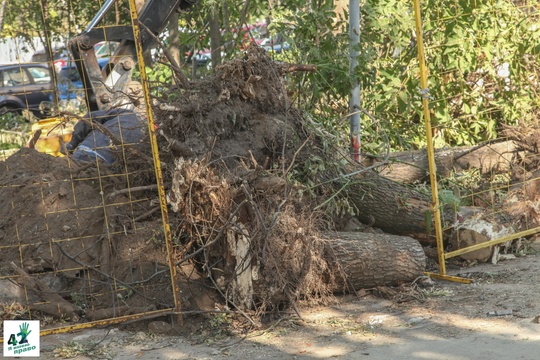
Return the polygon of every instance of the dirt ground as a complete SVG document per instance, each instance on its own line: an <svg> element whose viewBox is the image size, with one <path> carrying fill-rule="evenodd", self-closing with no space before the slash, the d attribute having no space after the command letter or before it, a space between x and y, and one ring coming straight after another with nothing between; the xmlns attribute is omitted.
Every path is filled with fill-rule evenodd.
<svg viewBox="0 0 540 360"><path fill-rule="evenodd" d="M449 274L471 277L475 281L470 285L436 280L432 287L423 288L416 298L401 303L402 298L385 299L371 291L340 297L338 304L327 307L300 308L301 319L294 315L270 322L261 329L239 336L231 337L216 333L195 332L190 335L176 335L172 329L168 335L159 335L141 327L136 330L122 327L86 330L82 332L44 336L41 340L41 359L51 359L73 355L75 359L256 359L317 359L330 358L353 359L442 359L456 360L477 359L537 359L540 346L540 302L538 298L540 291L540 256L533 254L501 262L496 265L484 264L466 268L449 268ZM185 326L193 326L193 319L186 317ZM511 315L492 316L493 312L506 313L511 311ZM144 325L154 330L156 323Z"/></svg>

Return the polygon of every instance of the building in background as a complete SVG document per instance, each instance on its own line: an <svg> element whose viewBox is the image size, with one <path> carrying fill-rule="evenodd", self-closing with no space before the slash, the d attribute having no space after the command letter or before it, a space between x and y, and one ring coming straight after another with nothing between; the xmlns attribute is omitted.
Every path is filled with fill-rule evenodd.
<svg viewBox="0 0 540 360"><path fill-rule="evenodd" d="M44 47L40 39L36 37L30 42L21 37L16 38L6 38L0 39L0 64L6 64L32 61L32 55L35 53L44 52ZM59 49L64 45L60 42L53 42L53 49Z"/></svg>

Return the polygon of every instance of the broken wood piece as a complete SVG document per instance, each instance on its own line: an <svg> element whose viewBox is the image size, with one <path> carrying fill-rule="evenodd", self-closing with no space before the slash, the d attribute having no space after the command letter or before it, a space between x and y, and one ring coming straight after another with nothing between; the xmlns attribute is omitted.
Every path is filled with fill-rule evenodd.
<svg viewBox="0 0 540 360"><path fill-rule="evenodd" d="M161 135L167 140L168 144L168 150L172 152L176 157L190 157L194 155L192 151L184 145L182 144L171 136L168 132L161 128L157 131Z"/></svg>
<svg viewBox="0 0 540 360"><path fill-rule="evenodd" d="M501 225L502 222L490 219L484 219L484 213L478 213L460 223L457 223L451 236L450 241L451 246L455 250L466 248L475 245L507 236L513 232L513 228ZM468 261L476 261L484 263L490 261L495 265L499 260L499 247L504 246L508 246L511 241L504 244L491 246L460 255L461 258Z"/></svg>

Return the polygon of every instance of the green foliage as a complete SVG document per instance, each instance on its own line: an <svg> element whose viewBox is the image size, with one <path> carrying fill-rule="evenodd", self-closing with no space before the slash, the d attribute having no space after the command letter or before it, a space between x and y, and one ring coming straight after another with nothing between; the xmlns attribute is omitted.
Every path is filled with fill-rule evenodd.
<svg viewBox="0 0 540 360"><path fill-rule="evenodd" d="M99 2L68 2L67 6L66 2L47 0L9 0L6 3L2 25L1 37L22 37L30 41L33 37L39 37L44 40L46 31L50 37L50 40L65 40L79 32L81 28L85 27L98 11L101 6ZM24 9L24 16L21 16L21 9Z"/></svg>
<svg viewBox="0 0 540 360"><path fill-rule="evenodd" d="M539 52L540 20L521 9L510 0L480 2L472 0L425 0L422 11L426 62L429 74L429 93L435 146L472 144L496 137L500 125L532 122L537 116L540 66L535 58ZM222 53L225 59L238 56L245 45L245 36L237 33L246 24L252 24L265 18L271 20L268 29L271 36L281 35L291 46L289 51L271 55L278 61L318 65L316 73L292 73L287 79L295 105L309 112L328 131L344 135L348 132L348 101L352 80L349 70L349 40L347 20L348 14L337 14L333 0L285 0L271 4L260 1L249 2L245 20L242 6L230 1L205 0L198 3L192 11L182 13L179 25L181 54L210 48L208 18L218 6L221 30ZM425 147L426 143L421 101L416 34L412 1L390 0L363 0L361 4L360 60L353 76L360 82L362 104L380 123L362 114L362 144L364 153L379 153L386 140L382 134L388 137L394 150ZM79 32L98 11L100 4L92 2L59 3L48 0L9 0L6 5L2 36L43 37L45 29L54 37L66 39ZM171 69L158 65L148 71L154 95L161 93L172 81ZM127 23L128 5L123 2L120 7L121 23ZM117 21L113 10L104 20L105 25ZM163 42L168 45L169 39L163 34ZM205 73L202 67L196 71L200 75ZM25 9L25 17L20 16L20 9Z"/></svg>
<svg viewBox="0 0 540 360"><path fill-rule="evenodd" d="M296 95L298 105L321 116L335 112L344 95L350 91L351 84L348 74L348 37L344 21L337 21L337 17L332 0L323 0L321 1L305 2L303 6L311 11L299 11L303 5L297 4L277 9L272 12L272 22L270 26L270 31L275 34L282 34L291 46L292 50L283 54L281 59L294 63L294 62L317 65L317 72L304 74L300 77L294 79L297 91Z"/></svg>
<svg viewBox="0 0 540 360"><path fill-rule="evenodd" d="M0 116L0 130L21 131L28 131L31 127L30 125L23 116L12 112L8 112Z"/></svg>
<svg viewBox="0 0 540 360"><path fill-rule="evenodd" d="M537 72L540 68L532 58L538 51L539 21L516 7L512 1L480 2L466 0L456 1L434 1L426 1L423 11L424 38L429 76L429 94L432 98L431 111L435 128L434 138L437 146L450 145L467 145L494 138L501 124L515 124L519 121L531 121L535 115L533 111L537 106ZM422 111L416 47L417 40L413 30L413 14L409 3L390 0L384 2L368 0L363 10L365 23L363 28L364 46L374 55L367 58L358 74L375 74L363 80L363 95L365 106L379 113L387 114L393 133L391 137L396 145L398 136L417 147L425 146L424 125L420 120Z"/></svg>
<svg viewBox="0 0 540 360"><path fill-rule="evenodd" d="M31 129L31 125L22 115L18 115L14 113L6 113L0 116L0 132L5 131L8 132L4 134L0 134L0 150L4 150L17 149L22 147L25 145L26 139L24 135L28 133Z"/></svg>
<svg viewBox="0 0 540 360"><path fill-rule="evenodd" d="M540 23L538 17L531 16L509 0L482 2L470 0L428 0L423 3L422 13L426 62L428 69L430 105L436 146L453 145L468 145L495 138L501 125L531 122L537 116L540 66L534 57L539 53ZM417 42L412 2L396 0L365 0L361 5L362 17L359 65L355 70L355 77L361 82L361 98L363 106L382 121L381 126L375 126L364 116L362 138L364 150L373 153L383 140L380 136L381 128L386 131L393 149L420 148L426 145L417 53ZM348 39L346 24L338 19L331 0L298 2L294 5L286 1L272 13L273 21L271 30L288 34L288 42L294 44L294 51L289 53L290 62L310 63L318 65L318 72L291 78L291 88L297 90L296 99L299 106L311 112L327 128L346 133L347 122L342 120L347 112L351 79L349 74Z"/></svg>

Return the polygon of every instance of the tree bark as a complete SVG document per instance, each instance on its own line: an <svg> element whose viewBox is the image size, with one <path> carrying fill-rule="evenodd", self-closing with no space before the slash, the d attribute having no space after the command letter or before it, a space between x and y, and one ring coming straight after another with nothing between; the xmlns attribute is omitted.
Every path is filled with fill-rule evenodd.
<svg viewBox="0 0 540 360"><path fill-rule="evenodd" d="M446 149L437 149L435 152L435 159L438 177L447 177L453 169L457 172L473 168L478 168L483 174L506 171L510 168L510 165L517 152L517 144L513 141L506 141L495 143L472 147L461 147ZM383 176L395 181L409 184L427 179L429 175L427 152L424 148L423 150L403 152L398 152L390 154L390 165L384 167L378 172Z"/></svg>
<svg viewBox="0 0 540 360"><path fill-rule="evenodd" d="M212 12L210 14L210 34L211 50L211 54L212 72L221 64L221 37L219 17L219 7L217 2L213 8Z"/></svg>
<svg viewBox="0 0 540 360"><path fill-rule="evenodd" d="M412 237L383 234L354 232L342 232L338 233L328 233L323 236L329 241L333 258L327 260L342 268L346 276L346 283L338 279L333 292L342 292L353 288L354 290L379 286L392 285L413 281L424 273L426 262L426 258L422 246Z"/></svg>
<svg viewBox="0 0 540 360"><path fill-rule="evenodd" d="M170 35L169 42L169 50L172 57L175 61L177 65L181 64L180 50L179 29L178 23L179 21L179 16L178 12L175 12L171 15L168 26Z"/></svg>
<svg viewBox="0 0 540 360"><path fill-rule="evenodd" d="M7 2L7 0L2 0L2 3L0 9L0 31L3 30L4 18L4 14Z"/></svg>
<svg viewBox="0 0 540 360"><path fill-rule="evenodd" d="M365 224L381 229L385 232L398 235L409 235L416 237L415 235L428 233L431 225L431 218L428 213L430 213L431 196L414 190L402 184L378 175L374 172L368 172L351 179L353 180L348 186L349 197L358 210L358 219ZM447 216L453 215L449 211Z"/></svg>

